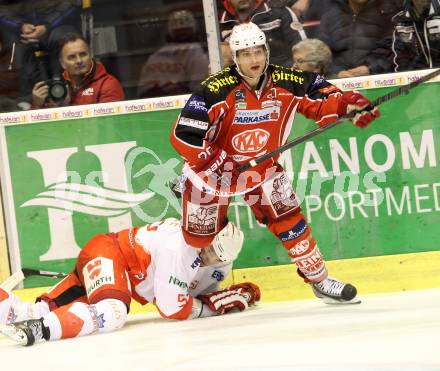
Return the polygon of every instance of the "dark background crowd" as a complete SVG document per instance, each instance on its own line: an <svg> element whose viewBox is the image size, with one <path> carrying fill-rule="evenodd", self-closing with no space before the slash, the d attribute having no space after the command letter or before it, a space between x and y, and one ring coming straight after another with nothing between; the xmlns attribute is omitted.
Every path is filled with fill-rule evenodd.
<svg viewBox="0 0 440 371"><path fill-rule="evenodd" d="M202 2L194 0L151 0L147 2L139 0L17 0L0 0L0 112L105 102L190 93L194 86L210 71ZM251 21L255 23L265 32L270 48L271 63L318 72L328 78L342 78L440 67L440 0L217 0L222 59L223 66L232 63L228 46L228 38L234 24Z"/></svg>

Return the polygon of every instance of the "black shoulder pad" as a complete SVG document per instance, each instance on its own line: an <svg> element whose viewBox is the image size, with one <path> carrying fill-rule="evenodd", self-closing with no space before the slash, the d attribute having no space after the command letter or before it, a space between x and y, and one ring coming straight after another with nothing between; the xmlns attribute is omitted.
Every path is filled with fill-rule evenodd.
<svg viewBox="0 0 440 371"><path fill-rule="evenodd" d="M225 100L228 95L236 86L240 84L240 78L236 71L234 67L226 67L226 68L214 74L209 75L206 79L201 82L201 87L203 91L202 96L204 96L206 104L206 108L209 110L210 107L218 102Z"/></svg>
<svg viewBox="0 0 440 371"><path fill-rule="evenodd" d="M314 78L313 74L308 73L304 71L298 70L294 70L290 68L282 66L274 65L270 65L268 69L271 74L272 80L275 85L280 87L292 93L297 96L301 96L305 95Z"/></svg>
<svg viewBox="0 0 440 371"><path fill-rule="evenodd" d="M321 98L340 90L332 85L322 76L317 73L299 70L294 70L287 67L274 65L270 65L269 68L274 85L278 86L292 93L296 96L303 96L307 94L310 97L317 98Z"/></svg>

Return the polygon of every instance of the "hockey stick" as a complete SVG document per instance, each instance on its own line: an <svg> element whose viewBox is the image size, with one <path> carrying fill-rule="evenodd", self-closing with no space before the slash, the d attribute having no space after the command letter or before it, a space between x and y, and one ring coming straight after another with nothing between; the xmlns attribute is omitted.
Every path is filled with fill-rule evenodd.
<svg viewBox="0 0 440 371"><path fill-rule="evenodd" d="M278 148L256 158L236 168L239 172L243 172L254 166L299 144L313 137L338 125L341 123L353 118L358 111L354 111L349 114L339 118L323 127L320 127L309 132L283 145ZM435 77L440 74L440 69L437 69L415 81L400 87L372 101L370 105L364 109L368 110L392 99L397 96L408 93L412 89L421 84Z"/></svg>
<svg viewBox="0 0 440 371"><path fill-rule="evenodd" d="M12 290L24 280L25 276L21 270L19 270L10 276L4 281L0 284L0 288L10 291Z"/></svg>
<svg viewBox="0 0 440 371"><path fill-rule="evenodd" d="M63 273L47 271L34 269L28 268L22 268L22 272L23 272L25 278L32 276L38 276L54 278L63 278L67 277L67 274Z"/></svg>
<svg viewBox="0 0 440 371"><path fill-rule="evenodd" d="M32 276L38 276L54 278L64 278L68 275L64 273L53 272L33 269L27 268L23 268L17 271L0 284L0 288L7 290L12 290L22 282L26 278Z"/></svg>

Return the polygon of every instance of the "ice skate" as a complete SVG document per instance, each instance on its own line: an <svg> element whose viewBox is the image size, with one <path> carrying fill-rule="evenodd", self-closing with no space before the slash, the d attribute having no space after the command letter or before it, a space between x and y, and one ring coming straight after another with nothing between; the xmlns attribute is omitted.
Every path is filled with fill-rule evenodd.
<svg viewBox="0 0 440 371"><path fill-rule="evenodd" d="M44 332L47 332L47 330L44 326L42 319L33 319L19 322L8 325L4 325L0 326L0 332L11 339L24 346L30 346L39 341L45 339Z"/></svg>
<svg viewBox="0 0 440 371"><path fill-rule="evenodd" d="M358 304L361 302L359 298L356 297L357 293L357 289L351 284L346 284L334 278L328 277L322 281L318 283L311 284L314 293L317 297L322 299L326 304Z"/></svg>

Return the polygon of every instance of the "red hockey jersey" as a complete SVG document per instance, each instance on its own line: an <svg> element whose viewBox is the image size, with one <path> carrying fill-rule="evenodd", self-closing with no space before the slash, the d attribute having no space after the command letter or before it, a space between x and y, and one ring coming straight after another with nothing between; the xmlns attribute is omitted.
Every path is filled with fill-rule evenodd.
<svg viewBox="0 0 440 371"><path fill-rule="evenodd" d="M251 89L238 73L234 67L228 67L217 73L210 76L200 84L200 89L190 97L177 120L171 132L171 143L177 151L192 167L201 163L207 157L213 145L222 148L239 163L245 163L284 144L290 133L296 112L316 121L321 127L337 118L338 102L341 96L340 90L315 73L289 69L274 65L269 65L266 75L260 79L260 90ZM277 157L265 161L251 169L261 175L262 182L268 169L276 163Z"/></svg>

